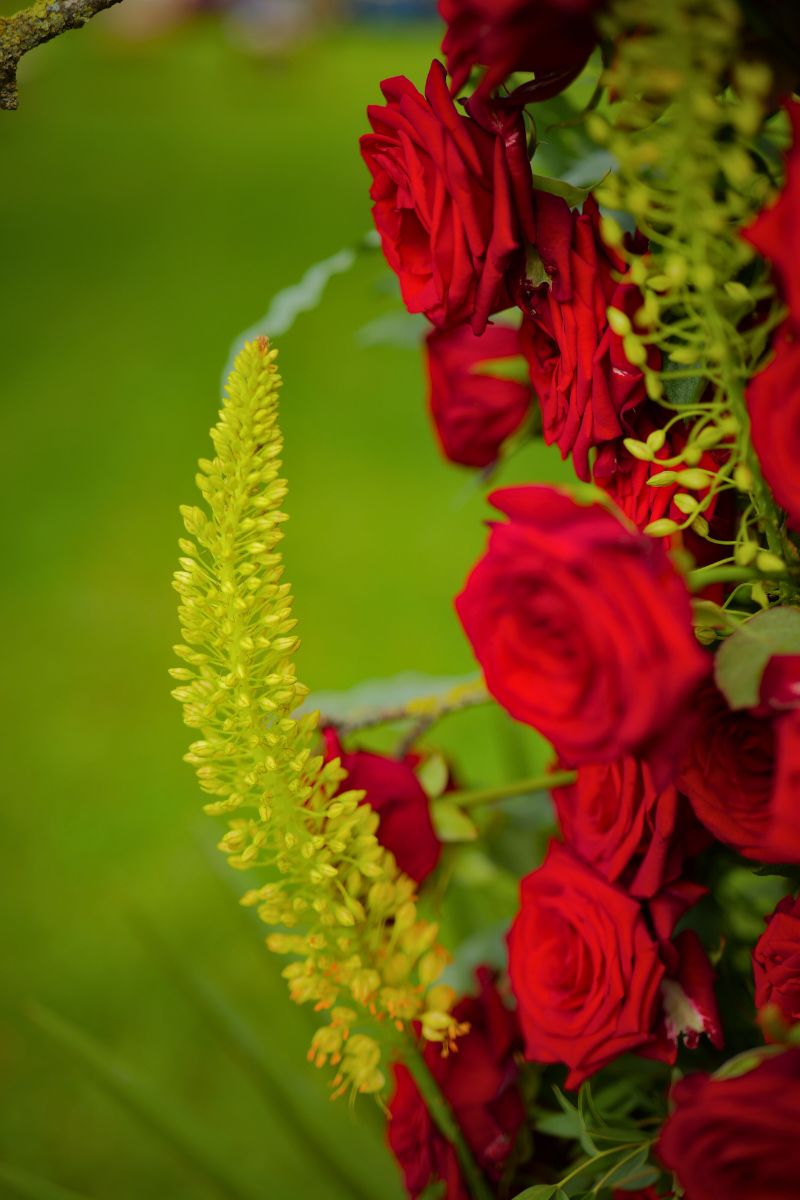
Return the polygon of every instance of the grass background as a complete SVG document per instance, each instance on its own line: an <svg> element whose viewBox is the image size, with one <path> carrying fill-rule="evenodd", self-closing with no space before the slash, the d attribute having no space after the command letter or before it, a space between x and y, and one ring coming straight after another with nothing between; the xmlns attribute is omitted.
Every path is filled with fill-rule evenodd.
<svg viewBox="0 0 800 1200"><path fill-rule="evenodd" d="M265 1098L154 955L143 921L227 996L251 1028L273 1075L299 1098L308 1126L340 1148L376 1200L396 1200L401 1190L372 1107L329 1103L325 1078L304 1063L312 1016L292 1007L258 929L235 904L240 878L227 879L192 776L180 760L187 741L166 675L177 633L171 579L180 502L193 500L193 461L205 453L229 346L308 265L359 239L369 225L367 179L356 144L382 77L406 72L420 84L437 42L436 28L340 29L276 64L254 63L233 50L213 23L201 22L143 46L121 45L100 20L30 55L22 74L20 111L0 117L3 311L0 334L3 387L2 471L4 743L0 891L0 1159L96 1199L344 1196L278 1097ZM356 331L397 304L378 254L332 283L322 307L301 318L281 342L291 521L285 546L302 638L300 676L315 688L337 688L410 669L453 676L474 669L451 602L483 541L484 500L470 476L441 462L428 428L419 355L399 347L359 347ZM152 1082L161 1120L187 1120L230 1179L215 1184L144 1122L135 1120L29 1017L36 1003L51 1006ZM443 726L440 741L459 754L461 777L480 786L503 775L506 727L490 712ZM563 479L561 462L533 447L512 464L504 478ZM0 1196L25 1192L0 1174Z"/></svg>

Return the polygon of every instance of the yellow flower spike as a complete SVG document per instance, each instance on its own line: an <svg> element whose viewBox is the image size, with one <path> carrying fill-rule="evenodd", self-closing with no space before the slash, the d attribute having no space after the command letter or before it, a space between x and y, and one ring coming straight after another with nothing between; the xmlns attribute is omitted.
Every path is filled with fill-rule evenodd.
<svg viewBox="0 0 800 1200"><path fill-rule="evenodd" d="M179 595L182 640L174 649L185 665L176 669L175 697L183 704L186 724L200 732L186 757L196 771L203 790L215 798L205 809L215 814L239 811L219 843L234 868L277 869L279 879L247 891L241 901L277 930L266 939L270 951L299 956L284 971L292 999L338 1015L314 1037L310 1058L319 1064L340 1058L337 1089L371 1093L384 1087L379 1043L363 1034L347 1037L353 1022L388 1018L406 1023L422 1018L437 933L436 926L417 919L415 887L377 840L378 818L356 790L336 794L347 775L338 761L324 763L317 750L317 714L294 715L308 690L297 678L292 656L298 647L290 586L281 580L283 569L278 547L285 518L279 507L287 492L279 471L283 440L277 422L280 382L274 349L261 337L245 346L236 360L218 422L211 433L215 457L201 461L197 482L209 511L190 505L181 509L188 536L180 541L181 561L173 583ZM359 1011L340 1004L354 1001Z"/></svg>

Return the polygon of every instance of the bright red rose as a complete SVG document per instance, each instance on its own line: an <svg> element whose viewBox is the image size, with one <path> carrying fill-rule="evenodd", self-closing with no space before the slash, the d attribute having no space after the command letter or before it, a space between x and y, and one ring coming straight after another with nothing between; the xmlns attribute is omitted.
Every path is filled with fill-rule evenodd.
<svg viewBox="0 0 800 1200"><path fill-rule="evenodd" d="M800 281L797 270L797 263L800 256L800 134L800 102L789 100L784 105L792 126L792 145L786 160L786 176L784 186L776 202L761 212L752 224L742 234L772 265L780 283L788 305L790 323L800 326Z"/></svg>
<svg viewBox="0 0 800 1200"><path fill-rule="evenodd" d="M703 1028L702 1009L716 1021L710 966L702 979L693 960L685 978L703 994L698 1003L691 1000L683 987L681 946L668 946L666 957L641 905L616 886L609 884L560 843L552 842L543 865L521 881L521 906L509 933L509 970L529 1060L542 1063L559 1062L568 1065L567 1087L572 1088L628 1050L674 1062L677 1036L684 1032L687 1017L692 1043ZM676 978L668 978L667 965Z"/></svg>
<svg viewBox="0 0 800 1200"><path fill-rule="evenodd" d="M800 1175L800 1050L792 1049L767 1058L752 1071L731 1079L717 1079L701 1073L682 1078L670 1092L675 1109L664 1125L656 1150L661 1160L676 1176L683 1190L684 1200L797 1200Z"/></svg>
<svg viewBox="0 0 800 1200"><path fill-rule="evenodd" d="M656 788L649 766L630 756L613 763L580 767L575 784L555 789L552 794L564 839L575 854L610 882L617 882L632 896L642 899L655 896L667 881L675 879L680 873L689 833L682 801L673 785Z"/></svg>
<svg viewBox="0 0 800 1200"><path fill-rule="evenodd" d="M768 919L766 929L760 938L753 952L753 964L756 1008L760 1009L769 1004L776 1006L788 1024L800 1023L800 898L788 896L781 901Z"/></svg>
<svg viewBox="0 0 800 1200"><path fill-rule="evenodd" d="M442 46L455 93L464 88L475 66L487 67L479 88L483 94L491 91L511 74L520 71L536 73L534 87L525 89L525 100L542 100L558 93L574 79L583 67L597 41L591 18L599 0L439 0L439 12L448 26Z"/></svg>
<svg viewBox="0 0 800 1200"><path fill-rule="evenodd" d="M643 303L639 289L616 279L625 264L600 238L598 206L591 196L584 204L582 213L572 210L562 198L540 192L536 193L537 249L549 280L520 297L524 318L521 334L522 347L529 364L531 379L541 407L545 442L557 444L564 458L571 453L578 478L590 480L589 450L628 435L633 411L647 402L643 372L627 360L621 339L609 326L607 310L610 305L632 316Z"/></svg>
<svg viewBox="0 0 800 1200"><path fill-rule="evenodd" d="M570 765L597 764L635 754L657 767L657 785L666 784L673 740L681 733L682 711L711 662L693 637L688 593L660 543L633 531L600 505L581 505L556 488L523 485L494 492L489 499L510 521L492 524L488 549L471 573L455 605L491 693L513 717L532 726L553 743L561 760Z"/></svg>
<svg viewBox="0 0 800 1200"><path fill-rule="evenodd" d="M478 371L484 362L516 357L520 354L519 330L503 325L489 326L481 337L476 337L467 324L448 330L433 330L426 339L430 410L443 453L450 461L472 467L484 467L496 461L501 445L524 421L531 407L533 393L527 384Z"/></svg>
<svg viewBox="0 0 800 1200"><path fill-rule="evenodd" d="M342 787L366 792L365 801L373 808L380 818L377 836L381 844L392 853L400 870L418 883L422 883L437 865L442 847L433 828L428 798L413 769L419 759L411 754L401 761L366 751L347 752L343 749L333 727L323 730L326 761L339 756L348 776Z"/></svg>
<svg viewBox="0 0 800 1200"><path fill-rule="evenodd" d="M503 1004L487 970L479 970L480 996L463 999L452 1011L457 1020L469 1023L470 1031L458 1040L458 1051L444 1058L440 1047L427 1042L423 1055L480 1166L491 1179L498 1179L525 1118L525 1109L516 1083L517 1075L513 1054L519 1043L519 1029L514 1015ZM435 1126L407 1068L395 1066L395 1092L389 1104L390 1119L388 1129L388 1142L401 1168L410 1197L419 1197L434 1180L443 1180L447 1186L442 1200L470 1200L470 1193L462 1180L455 1152Z"/></svg>
<svg viewBox="0 0 800 1200"><path fill-rule="evenodd" d="M751 378L747 388L746 397L751 425L751 437L764 475L777 501L786 511L793 528L800 529L800 472L796 469L800 458L800 340L791 319L784 322L775 337L773 357L763 369ZM800 309L795 320L800 329Z"/></svg>
<svg viewBox="0 0 800 1200"><path fill-rule="evenodd" d="M515 197L506 138L489 132L474 120L459 113L449 93L443 66L434 60L429 73L424 97L405 77L390 78L381 85L387 104L370 106L368 113L373 132L361 138L361 151L372 176L373 215L387 261L399 278L403 299L410 312L422 312L439 328L470 322L476 334L483 331L491 314L511 305L507 276L517 259L516 274L521 273L522 220Z"/></svg>
<svg viewBox="0 0 800 1200"><path fill-rule="evenodd" d="M733 711L712 681L708 680L698 691L691 705L695 723L692 738L681 762L678 787L688 798L698 819L715 837L747 857L763 861L787 861L792 848L776 842L772 829L775 785L775 739L774 720L768 715L761 716L745 710Z"/></svg>

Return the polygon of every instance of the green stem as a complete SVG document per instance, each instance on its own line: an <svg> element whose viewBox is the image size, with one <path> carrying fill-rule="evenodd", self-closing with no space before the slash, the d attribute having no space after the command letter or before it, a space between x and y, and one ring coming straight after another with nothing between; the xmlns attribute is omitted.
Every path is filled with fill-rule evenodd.
<svg viewBox="0 0 800 1200"><path fill-rule="evenodd" d="M447 801L461 807L466 808L495 803L510 797L551 790L558 787L567 786L575 782L577 778L577 771L563 770L540 775L494 787L476 790L447 793Z"/></svg>
<svg viewBox="0 0 800 1200"><path fill-rule="evenodd" d="M733 565L713 566L702 568L691 571L688 576L690 590L699 591L714 583L727 582L754 582L760 580L784 581L790 578L787 572L763 572L753 568Z"/></svg>
<svg viewBox="0 0 800 1200"><path fill-rule="evenodd" d="M439 1131L455 1150L463 1177L473 1200L493 1200L493 1192L475 1160L458 1123L446 1099L413 1039L405 1038L402 1044L403 1061L409 1070L431 1118Z"/></svg>
<svg viewBox="0 0 800 1200"><path fill-rule="evenodd" d="M396 723L411 720L431 724L450 714L491 702L492 698L487 691L482 678L457 685L444 694L415 698L402 705L369 711L363 715L350 720L320 715L320 726L333 725L343 736L379 725Z"/></svg>

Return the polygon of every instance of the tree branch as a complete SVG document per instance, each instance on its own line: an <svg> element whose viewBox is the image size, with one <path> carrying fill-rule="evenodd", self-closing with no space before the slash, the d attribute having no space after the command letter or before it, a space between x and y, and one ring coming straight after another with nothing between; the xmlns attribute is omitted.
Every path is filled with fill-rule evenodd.
<svg viewBox="0 0 800 1200"><path fill-rule="evenodd" d="M18 107L17 81L16 77L19 61L29 51L68 30L80 28L93 16L119 2L121 0L36 0L31 6L8 17L0 17L0 110L12 110Z"/></svg>

